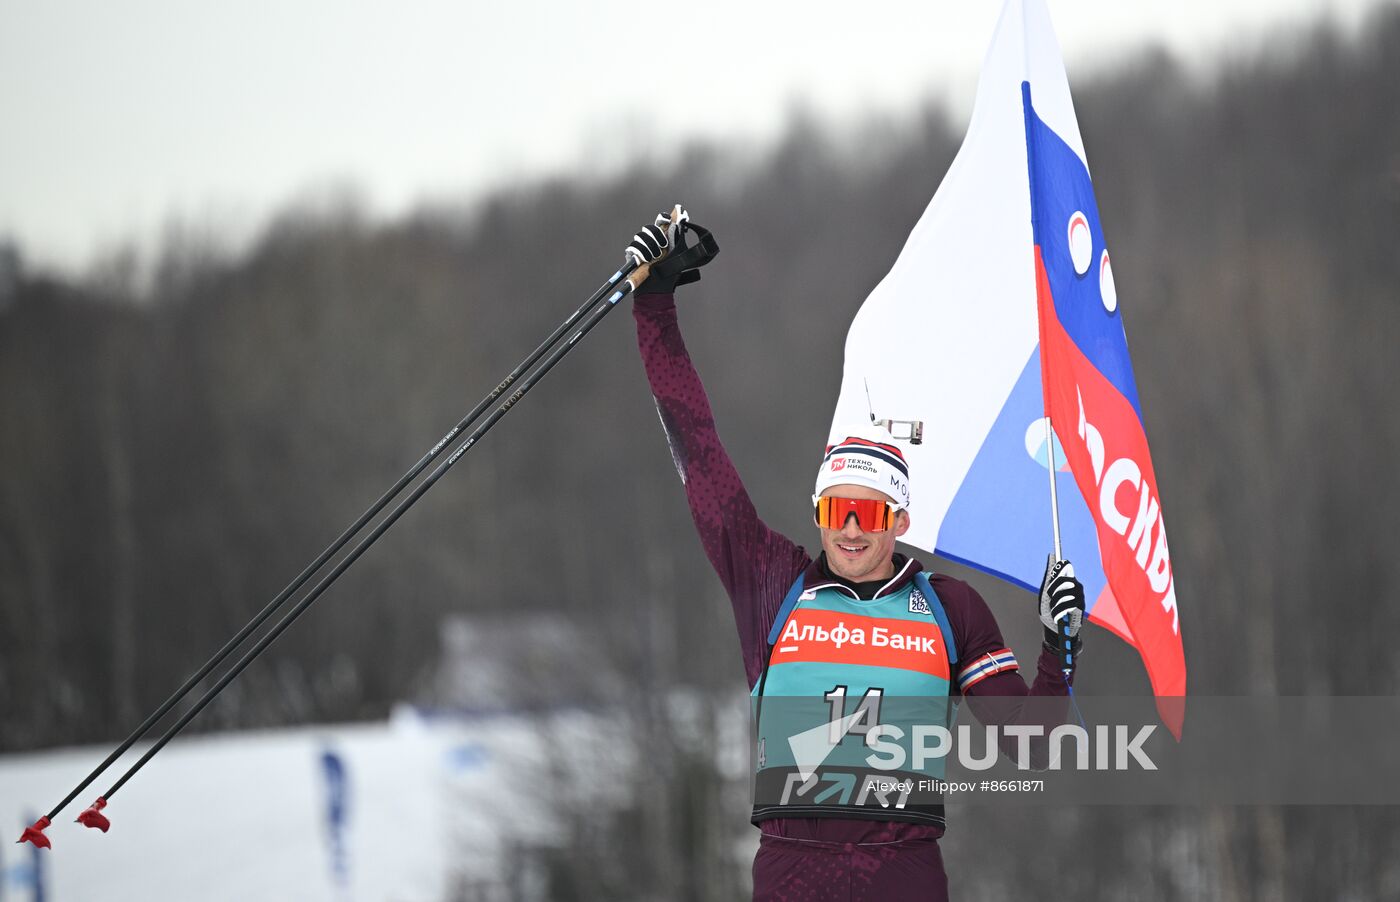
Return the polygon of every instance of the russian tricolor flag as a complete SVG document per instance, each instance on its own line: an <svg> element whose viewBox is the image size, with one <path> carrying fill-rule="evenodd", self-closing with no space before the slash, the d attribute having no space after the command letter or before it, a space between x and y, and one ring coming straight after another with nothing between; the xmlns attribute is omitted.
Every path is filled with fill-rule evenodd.
<svg viewBox="0 0 1400 902"><path fill-rule="evenodd" d="M1061 545L1087 590L1090 618L1136 647L1146 666L1164 722L1179 736L1184 709L1185 668L1162 505L1148 447L1111 263L1060 54L1043 0L1007 0L985 61L965 142L893 267L861 307L848 334L843 382L832 425L833 441L870 418L923 421L923 441L903 446L911 468L911 528L904 541L1037 591L1052 541L1045 417L1054 425ZM898 354L888 353L891 334L906 339Z"/></svg>

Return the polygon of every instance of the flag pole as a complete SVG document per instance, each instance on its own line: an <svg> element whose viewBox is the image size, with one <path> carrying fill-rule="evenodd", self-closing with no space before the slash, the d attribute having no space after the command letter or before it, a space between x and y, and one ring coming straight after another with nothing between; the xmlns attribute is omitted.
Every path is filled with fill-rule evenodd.
<svg viewBox="0 0 1400 902"><path fill-rule="evenodd" d="M1058 509L1056 474L1057 463L1054 448L1054 434L1050 417L1047 412L1045 419L1045 437L1049 478L1054 554L1056 561L1063 560Z"/></svg>
<svg viewBox="0 0 1400 902"><path fill-rule="evenodd" d="M1039 297L1037 296L1037 313L1046 439L1046 455L1050 493L1053 547L1055 562L1063 561L1056 478L1057 461L1054 449L1055 439L1051 417L1049 396L1050 382L1045 354L1047 345L1044 315L1039 309ZM1028 182L1033 240L1038 237L1039 224L1035 216L1034 156L1035 150L1031 121L1032 113L1029 54L1025 31L1023 6L1022 22L1023 80L1021 84L1022 104L1025 126ZM1073 698L1070 678L1073 671L1073 637L1069 635L1069 626L1067 620L1058 624L1059 641L1057 651L1067 690Z"/></svg>
<svg viewBox="0 0 1400 902"><path fill-rule="evenodd" d="M1038 308L1037 313L1041 368L1047 463L1051 505L1053 548L1056 561L1063 560L1058 509L1057 485L1055 476L1057 464L1054 449L1054 435L1050 414L1048 369L1045 358L1046 339L1044 318ZM1031 102L1031 88L1028 80L1022 80L1021 88L1026 141L1028 190L1031 200L1030 205L1033 245L1036 244L1038 225L1035 218L1034 189L1033 140L1030 120L1032 107ZM1023 18L1022 27L1023 78L1029 79L1030 66Z"/></svg>
<svg viewBox="0 0 1400 902"><path fill-rule="evenodd" d="M1059 521L1056 476L1056 458L1054 448L1054 435L1051 419L1048 412L1044 420L1046 431L1046 447L1049 476L1054 555L1056 563L1064 560L1062 552ZM1067 619L1056 626L1061 646L1057 650L1067 690L1073 699L1073 692L1069 679L1073 671L1073 655L1072 651L1073 639L1069 632L1069 624ZM1065 564L1065 570L1071 570L1071 565ZM1083 721L1082 715L1080 715L1081 726Z"/></svg>

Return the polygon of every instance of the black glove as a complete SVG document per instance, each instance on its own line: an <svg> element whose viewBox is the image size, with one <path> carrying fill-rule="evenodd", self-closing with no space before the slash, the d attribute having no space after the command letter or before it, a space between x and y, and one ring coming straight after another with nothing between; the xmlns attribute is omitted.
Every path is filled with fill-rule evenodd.
<svg viewBox="0 0 1400 902"><path fill-rule="evenodd" d="M625 255L639 266L648 263L654 264L666 258L675 249L684 245L683 230L690 217L683 207L678 204L671 210L658 214L653 224L645 226L636 234L625 250ZM648 293L673 293L681 275L680 271L662 274L654 266L647 280L640 288Z"/></svg>
<svg viewBox="0 0 1400 902"><path fill-rule="evenodd" d="M1056 561L1053 554L1047 557L1047 569L1040 589L1039 600L1040 619L1045 628L1045 645L1059 657L1063 657L1063 640L1060 634L1061 626L1067 624L1072 646L1070 652L1077 661L1082 643L1079 637L1085 611L1085 595L1083 586L1074 576L1072 564L1068 561Z"/></svg>

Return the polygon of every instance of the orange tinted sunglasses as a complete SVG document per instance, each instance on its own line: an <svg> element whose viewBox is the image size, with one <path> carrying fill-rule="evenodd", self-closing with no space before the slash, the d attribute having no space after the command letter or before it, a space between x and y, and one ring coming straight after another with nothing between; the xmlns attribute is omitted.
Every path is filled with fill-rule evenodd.
<svg viewBox="0 0 1400 902"><path fill-rule="evenodd" d="M895 512L904 506L882 499L861 499L814 495L814 521L818 527L839 530L843 528L850 515L855 514L859 528L865 532L882 532L893 527Z"/></svg>

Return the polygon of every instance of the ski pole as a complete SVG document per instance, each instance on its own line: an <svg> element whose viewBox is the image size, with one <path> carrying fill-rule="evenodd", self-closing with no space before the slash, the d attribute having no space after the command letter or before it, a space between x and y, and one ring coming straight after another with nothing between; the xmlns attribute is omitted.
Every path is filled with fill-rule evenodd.
<svg viewBox="0 0 1400 902"><path fill-rule="evenodd" d="M357 534L436 458L446 445L472 423L524 373L537 363L551 347L621 280L632 274L638 265L630 259L566 319L494 389L485 397L365 511L330 545L233 637L112 751L98 766L46 815L25 831L19 842L30 841L43 848L51 845L42 832L61 811L162 718L236 649Z"/></svg>
<svg viewBox="0 0 1400 902"><path fill-rule="evenodd" d="M385 517L296 604L281 617L270 631L264 635L174 724L102 795L84 812L80 822L105 831L111 824L100 812L117 792L235 678L313 604L332 583L342 574L420 498L609 312L628 294L645 281L650 267L643 263L607 300L588 315L576 333L565 343L555 348L486 419L472 431L464 442L460 445L403 499L396 504Z"/></svg>

